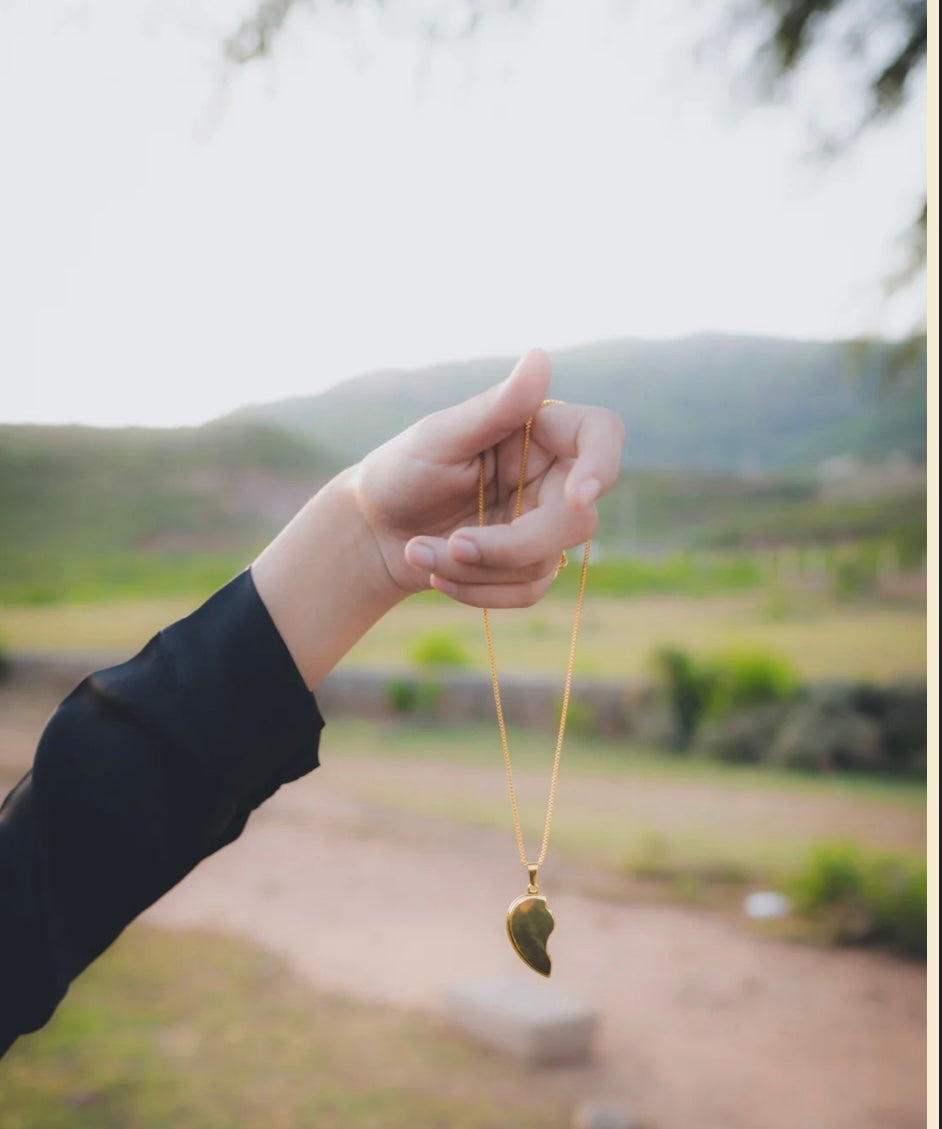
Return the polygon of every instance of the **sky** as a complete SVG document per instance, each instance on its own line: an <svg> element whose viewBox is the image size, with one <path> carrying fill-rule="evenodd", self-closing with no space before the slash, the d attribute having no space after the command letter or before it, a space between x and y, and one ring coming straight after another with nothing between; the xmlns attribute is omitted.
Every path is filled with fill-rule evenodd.
<svg viewBox="0 0 942 1129"><path fill-rule="evenodd" d="M536 17L495 20L471 40L430 50L398 25L297 11L270 59L234 70L223 65L221 43L238 5L226 0L0 0L0 421L160 426L199 423L246 404L314 393L362 372L621 337L671 337L706 331L818 338L905 333L918 309L919 294L886 304L881 291L926 180L924 105L919 102L834 163L808 159L815 95L759 107L731 81L731 67L696 62L688 1L547 0ZM816 79L825 88L837 81L825 68Z"/></svg>

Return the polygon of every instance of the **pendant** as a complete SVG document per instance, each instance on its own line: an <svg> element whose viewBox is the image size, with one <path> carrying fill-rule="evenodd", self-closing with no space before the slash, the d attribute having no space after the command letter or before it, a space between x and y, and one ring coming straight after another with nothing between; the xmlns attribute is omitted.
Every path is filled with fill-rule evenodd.
<svg viewBox="0 0 942 1129"><path fill-rule="evenodd" d="M536 868L530 868L531 881L526 895L520 896L511 903L507 913L507 929L510 940L516 952L527 965L543 976L549 977L551 970L551 960L547 950L547 942L555 924L552 914L547 905L545 896L540 894L536 881Z"/></svg>

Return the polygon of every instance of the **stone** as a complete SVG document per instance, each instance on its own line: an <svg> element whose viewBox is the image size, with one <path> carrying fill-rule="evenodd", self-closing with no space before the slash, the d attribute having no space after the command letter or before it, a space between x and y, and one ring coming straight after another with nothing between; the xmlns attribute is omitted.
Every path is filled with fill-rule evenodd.
<svg viewBox="0 0 942 1129"><path fill-rule="evenodd" d="M534 978L530 980L519 978L494 978L466 982L452 986L446 993L446 1014L454 1025L481 1043L511 1054L529 1064L574 1063L584 1061L589 1055L598 1018L593 1010L558 991L549 983Z"/></svg>
<svg viewBox="0 0 942 1129"><path fill-rule="evenodd" d="M786 896L773 891L757 891L747 895L743 902L743 912L749 917L755 919L778 919L787 917L791 912L792 907L790 899Z"/></svg>

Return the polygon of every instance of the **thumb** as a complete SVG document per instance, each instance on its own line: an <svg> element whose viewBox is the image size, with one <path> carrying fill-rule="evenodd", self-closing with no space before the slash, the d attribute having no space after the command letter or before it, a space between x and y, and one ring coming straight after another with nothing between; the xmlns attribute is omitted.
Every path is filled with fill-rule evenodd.
<svg viewBox="0 0 942 1129"><path fill-rule="evenodd" d="M538 410L548 391L552 366L548 355L542 349L532 349L522 357L507 379L462 403L429 416L424 422L424 442L446 461L470 459L493 446L524 425Z"/></svg>

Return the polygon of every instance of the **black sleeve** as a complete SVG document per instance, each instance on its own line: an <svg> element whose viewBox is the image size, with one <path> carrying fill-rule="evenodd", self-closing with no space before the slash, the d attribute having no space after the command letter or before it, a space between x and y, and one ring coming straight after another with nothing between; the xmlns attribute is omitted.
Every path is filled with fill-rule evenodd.
<svg viewBox="0 0 942 1129"><path fill-rule="evenodd" d="M13 789L0 810L0 1055L19 1035L43 1026L63 997L72 979L107 947L131 921L207 856L239 836L251 811L285 783L315 768L322 718L257 593L250 573L245 571L190 616L159 633L133 660L87 677L55 712L40 740L32 771Z"/></svg>

